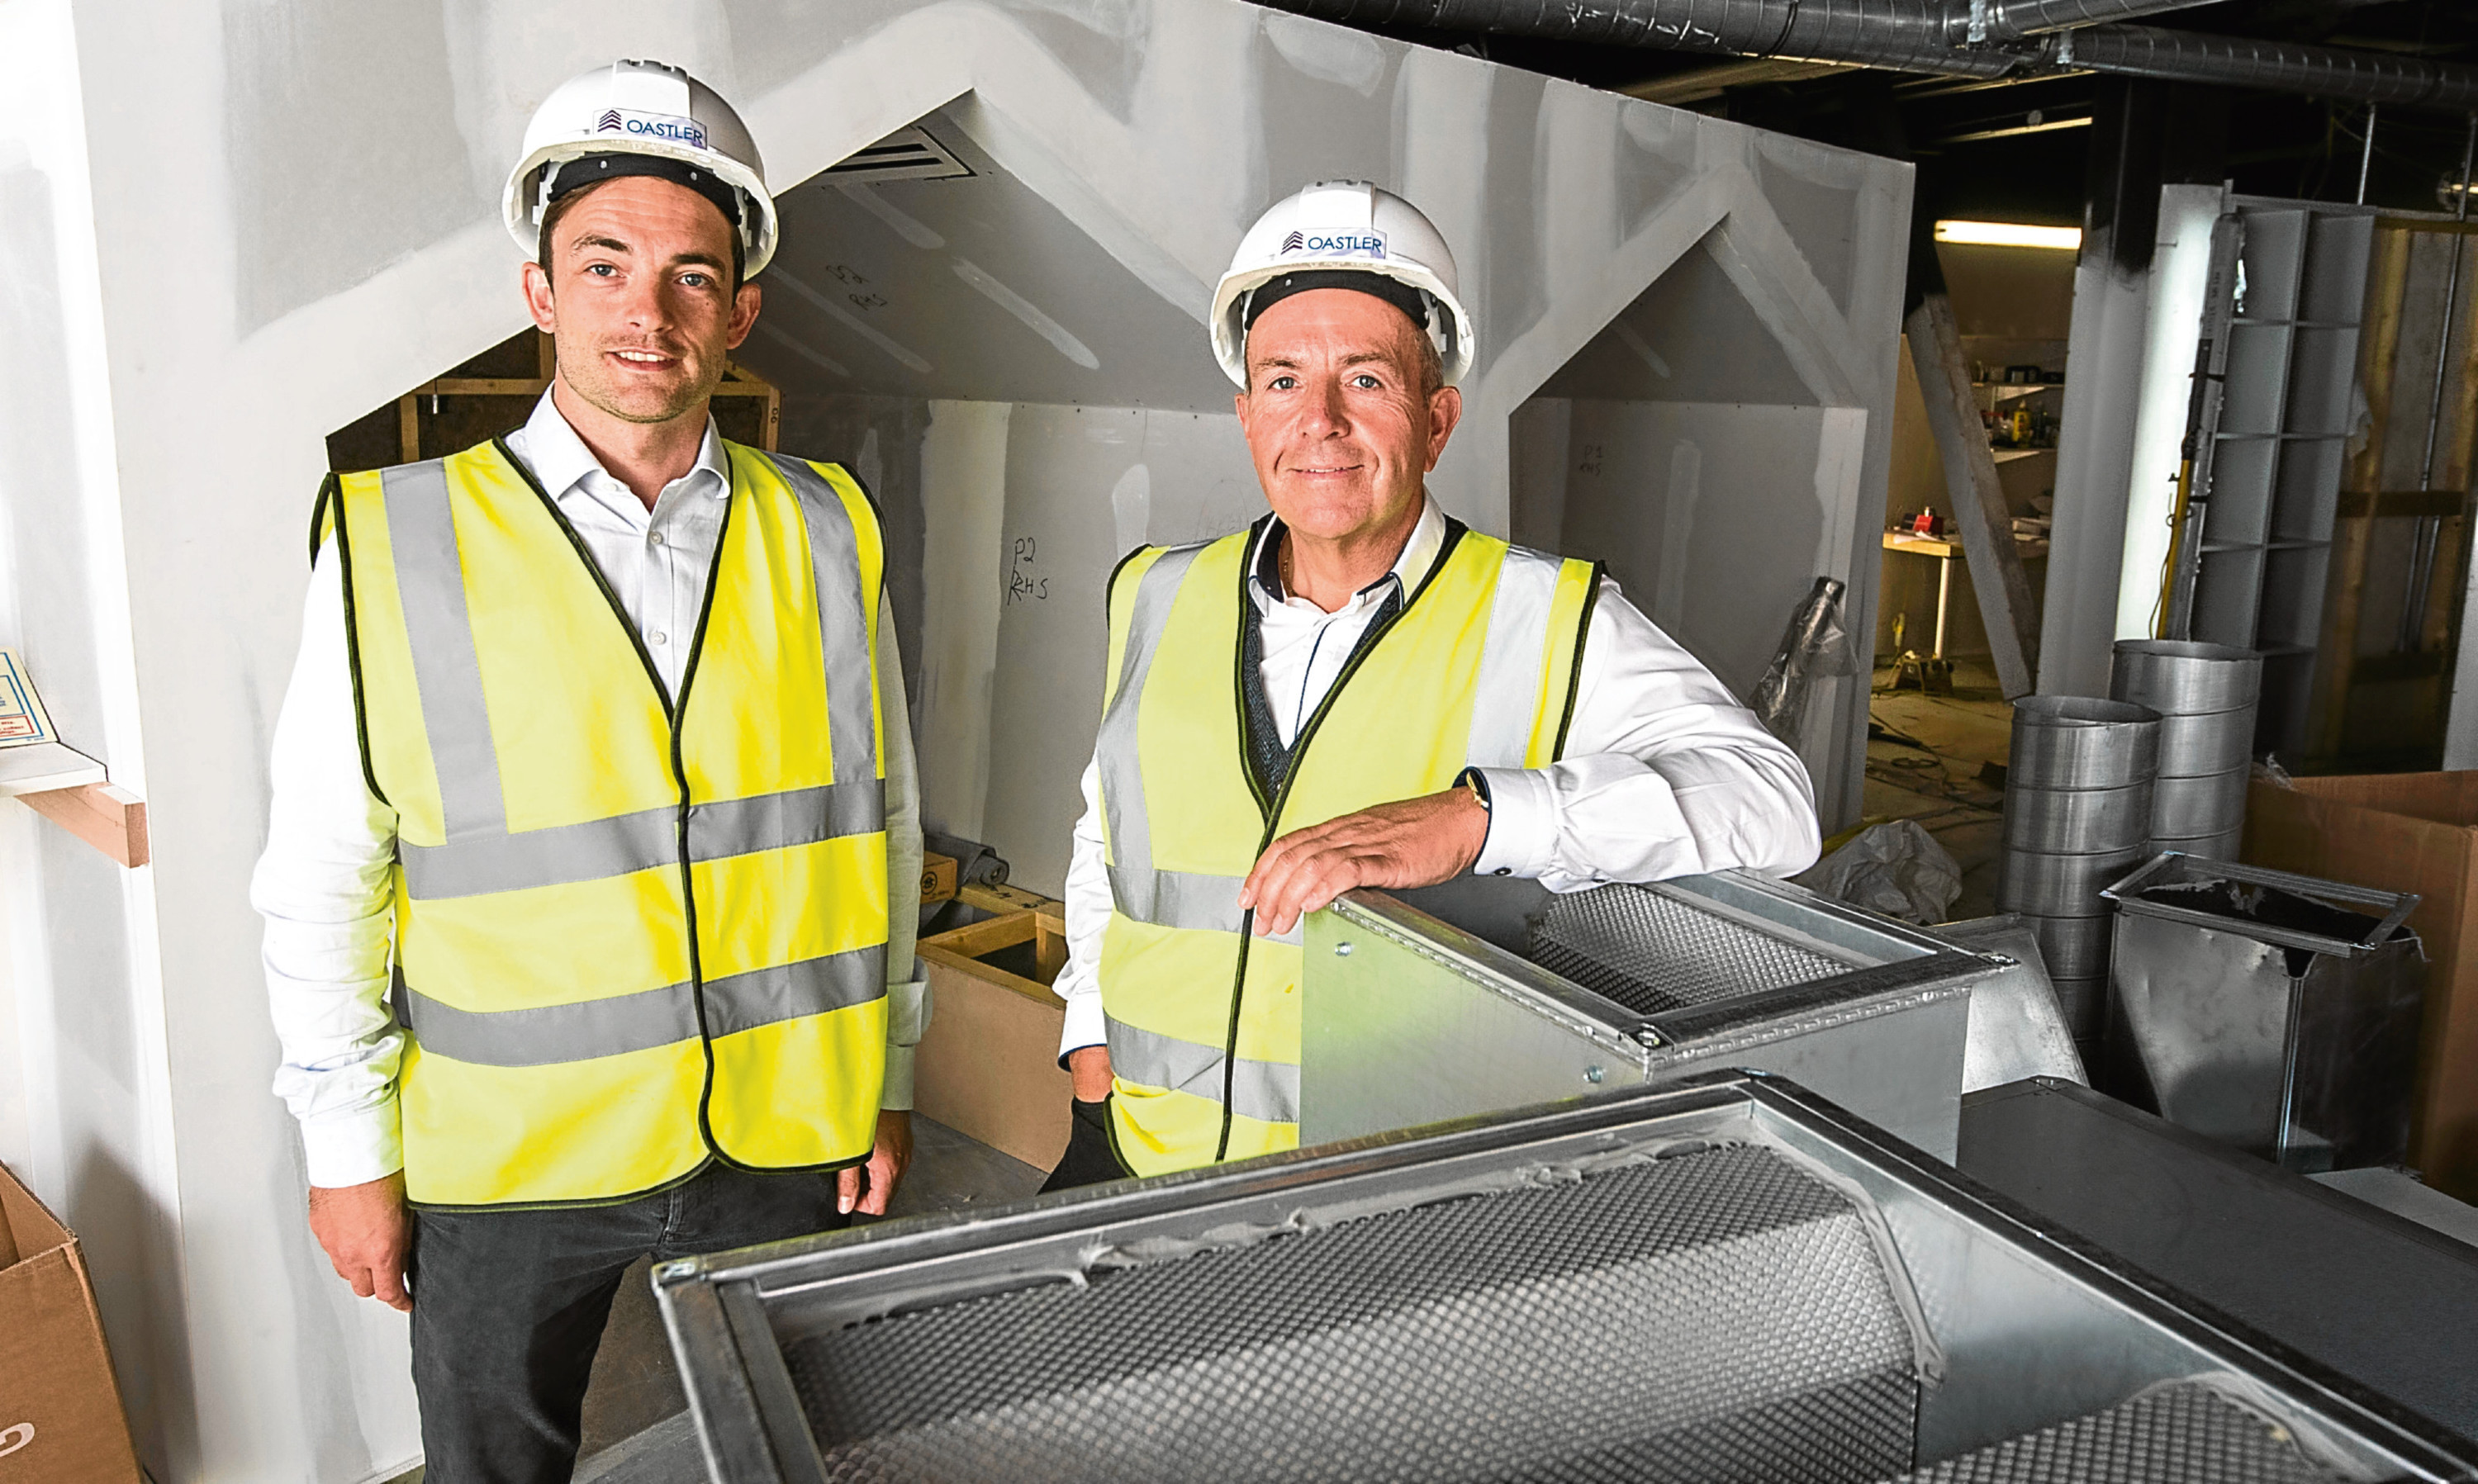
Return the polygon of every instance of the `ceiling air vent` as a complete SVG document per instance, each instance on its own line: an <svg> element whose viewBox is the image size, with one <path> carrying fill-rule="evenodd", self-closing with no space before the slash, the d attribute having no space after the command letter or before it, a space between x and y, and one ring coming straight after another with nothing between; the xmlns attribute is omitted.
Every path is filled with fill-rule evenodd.
<svg viewBox="0 0 2478 1484"><path fill-rule="evenodd" d="M847 158L823 171L823 178L832 181L875 181L959 178L971 176L975 172L921 127L906 127Z"/></svg>

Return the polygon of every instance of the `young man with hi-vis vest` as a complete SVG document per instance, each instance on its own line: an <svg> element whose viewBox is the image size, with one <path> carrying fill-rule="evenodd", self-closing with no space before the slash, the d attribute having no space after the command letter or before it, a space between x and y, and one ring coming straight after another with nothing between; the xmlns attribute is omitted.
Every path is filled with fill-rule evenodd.
<svg viewBox="0 0 2478 1484"><path fill-rule="evenodd" d="M330 480L318 502L304 644L274 737L271 838L253 883L284 1065L275 1085L303 1125L314 1233L354 1291L409 1310L429 1484L568 1479L592 1360L622 1271L642 1254L660 1259L812 1233L883 1209L909 1155L910 1054L926 1011L911 974L921 853L911 741L872 502L844 469L727 442L714 429L708 399L754 320L779 224L752 140L721 98L674 67L623 61L566 83L536 113L503 202L533 318L555 341L557 377L521 430L444 458Z"/></svg>
<svg viewBox="0 0 2478 1484"><path fill-rule="evenodd" d="M1289 1148L1297 1144L1302 918L1355 887L1417 888L1471 870L1536 878L1555 891L1743 867L1783 874L1806 868L1819 850L1810 786L1802 765L1690 655L1651 624L1593 565L1518 549L1446 516L1423 488L1454 428L1476 346L1449 250L1431 222L1401 197L1363 183L1328 182L1278 202L1246 235L1216 293L1209 326L1271 513L1245 531L1196 546L1138 549L1111 578L1104 708L1065 893L1070 959L1056 985L1068 1004L1062 1057L1075 1077L1075 1131L1050 1187L1165 1172Z"/></svg>

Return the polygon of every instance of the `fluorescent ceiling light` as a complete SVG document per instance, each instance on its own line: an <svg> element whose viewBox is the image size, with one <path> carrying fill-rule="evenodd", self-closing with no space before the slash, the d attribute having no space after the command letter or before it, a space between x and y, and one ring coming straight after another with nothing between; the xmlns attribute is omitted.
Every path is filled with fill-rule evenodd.
<svg viewBox="0 0 2478 1484"><path fill-rule="evenodd" d="M2081 245L2082 234L2080 228L2041 226L2012 223L1962 220L1938 220L1934 228L1935 240L1960 243L2030 247L2075 250Z"/></svg>

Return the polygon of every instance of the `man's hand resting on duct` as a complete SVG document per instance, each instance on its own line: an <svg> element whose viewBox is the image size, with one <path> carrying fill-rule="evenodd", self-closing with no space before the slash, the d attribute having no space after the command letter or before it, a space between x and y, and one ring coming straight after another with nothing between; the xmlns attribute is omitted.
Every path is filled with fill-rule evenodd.
<svg viewBox="0 0 2478 1484"><path fill-rule="evenodd" d="M1305 913L1323 909L1342 893L1360 887L1411 888L1438 884L1469 870L1486 841L1490 816L1467 789L1454 788L1435 793L1381 805L1285 835L1273 843L1255 865L1239 893L1239 906L1254 909L1253 931L1268 936L1288 933Z"/></svg>

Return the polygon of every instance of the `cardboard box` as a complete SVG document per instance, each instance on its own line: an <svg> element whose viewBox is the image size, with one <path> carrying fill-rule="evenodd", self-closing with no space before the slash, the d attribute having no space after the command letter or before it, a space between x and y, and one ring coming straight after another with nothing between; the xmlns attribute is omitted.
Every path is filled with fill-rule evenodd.
<svg viewBox="0 0 2478 1484"><path fill-rule="evenodd" d="M2243 859L2251 864L2355 885L2421 894L2408 923L2419 934L2430 965L2414 1112L2411 1159L2430 1185L2465 1200L2478 1201L2478 771L2296 778L2292 790L2259 781L2250 787Z"/></svg>
<svg viewBox="0 0 2478 1484"><path fill-rule="evenodd" d="M1056 1165L1071 1133L1073 1082L1056 1062L1065 1007L1049 987L1065 960L1064 931L1055 904L1021 892L995 898L992 889L975 888L964 894L977 905L1030 905L920 941L918 949L933 996L931 1022L915 1053L915 1108L920 1114L1046 1171Z"/></svg>
<svg viewBox="0 0 2478 1484"><path fill-rule="evenodd" d="M140 1476L78 1240L4 1168L0 1168L0 1484L138 1484Z"/></svg>

